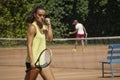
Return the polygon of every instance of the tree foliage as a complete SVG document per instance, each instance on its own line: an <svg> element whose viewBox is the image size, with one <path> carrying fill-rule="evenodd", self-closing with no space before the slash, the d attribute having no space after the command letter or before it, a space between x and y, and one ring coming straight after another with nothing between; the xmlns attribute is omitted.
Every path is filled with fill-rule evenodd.
<svg viewBox="0 0 120 80"><path fill-rule="evenodd" d="M120 15L119 17L120 11L120 0L58 0L60 1L56 0L1 0L0 3L0 33L1 31L0 37L8 37L21 38L25 38L26 36L27 25L24 21L25 19L30 13L33 8L34 7L38 5L44 6L47 12L47 17L50 17L51 19L53 29L54 37L57 38L74 37L74 35L68 35L68 32L74 30L74 26L72 26L72 22L74 19L78 19L78 21L82 23L86 28L89 36L116 36L120 35Z"/></svg>
<svg viewBox="0 0 120 80"><path fill-rule="evenodd" d="M90 0L88 6L89 6L89 10L88 8L89 12L87 18L88 20L86 22L87 29L90 31L88 31L91 35L92 36L119 36L120 34L120 26L119 28L120 24L120 15L119 17L120 11L120 0Z"/></svg>

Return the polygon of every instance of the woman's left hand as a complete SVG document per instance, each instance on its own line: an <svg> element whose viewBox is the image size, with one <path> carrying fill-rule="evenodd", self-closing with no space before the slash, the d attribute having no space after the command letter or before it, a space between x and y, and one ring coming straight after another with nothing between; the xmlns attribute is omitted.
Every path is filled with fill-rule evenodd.
<svg viewBox="0 0 120 80"><path fill-rule="evenodd" d="M51 25L50 18L45 18L45 21L47 25Z"/></svg>

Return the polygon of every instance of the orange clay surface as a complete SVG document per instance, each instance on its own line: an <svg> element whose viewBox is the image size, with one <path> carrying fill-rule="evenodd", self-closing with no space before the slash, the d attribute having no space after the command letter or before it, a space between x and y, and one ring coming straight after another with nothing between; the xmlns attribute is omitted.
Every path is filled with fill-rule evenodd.
<svg viewBox="0 0 120 80"><path fill-rule="evenodd" d="M120 80L120 74L114 74L116 75L113 79L111 78L111 74L106 74L105 76L107 77L103 78L101 77L102 73L101 72L101 65L100 61L103 60L105 60L107 55L107 45L89 45L85 46L84 50L83 51L81 46L78 46L77 51L75 52L72 51L72 48L75 46L69 45L57 45L55 46L47 46L53 50L53 59L51 65L52 70L54 74L56 80L116 80ZM24 80L25 72L25 60L27 52L26 47L24 48L0 48L0 80ZM120 70L120 65L115 65L115 69L116 68ZM38 80L42 80L41 76L39 75L37 79ZM109 71L109 65L107 66L106 64L106 70Z"/></svg>

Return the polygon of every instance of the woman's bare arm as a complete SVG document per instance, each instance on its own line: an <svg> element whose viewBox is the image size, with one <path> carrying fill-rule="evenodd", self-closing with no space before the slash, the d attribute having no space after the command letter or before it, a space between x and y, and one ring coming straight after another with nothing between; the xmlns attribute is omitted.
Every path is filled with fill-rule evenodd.
<svg viewBox="0 0 120 80"><path fill-rule="evenodd" d="M74 30L76 31L70 32L68 33L70 34L74 34L78 32L78 29Z"/></svg>
<svg viewBox="0 0 120 80"><path fill-rule="evenodd" d="M49 18L46 18L47 30L48 30L47 35L47 39L48 41L52 41L53 39L53 35L51 23Z"/></svg>
<svg viewBox="0 0 120 80"><path fill-rule="evenodd" d="M35 27L32 25L30 25L27 32L27 49L28 55L30 59L31 66L34 67L35 67L34 64L34 62L32 52L32 46L33 40L35 33Z"/></svg>

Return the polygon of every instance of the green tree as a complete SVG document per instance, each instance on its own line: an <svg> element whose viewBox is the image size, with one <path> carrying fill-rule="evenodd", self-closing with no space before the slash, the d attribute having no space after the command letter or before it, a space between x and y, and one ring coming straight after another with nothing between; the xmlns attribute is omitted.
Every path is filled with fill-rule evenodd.
<svg viewBox="0 0 120 80"><path fill-rule="evenodd" d="M120 15L119 17L120 11L120 0L89 0L89 9L88 16L86 22L87 29L89 34L91 35L89 36L119 36L120 34L120 26L119 28L120 24Z"/></svg>
<svg viewBox="0 0 120 80"><path fill-rule="evenodd" d="M27 10L25 6L26 4L27 6L27 1L25 0L21 0L23 1L19 0L15 1L17 0L3 0L1 1L0 2L0 8L1 12L0 17L0 24L1 28L0 26L1 29L0 29L2 33L0 36L1 37L25 37L26 29L26 27L24 23L24 19L26 15L25 14Z"/></svg>
<svg viewBox="0 0 120 80"><path fill-rule="evenodd" d="M40 5L44 7L46 9L47 13L46 17L50 17L52 22L54 37L56 38L60 38L73 37L76 35L68 35L68 32L74 30L74 27L72 26L72 22L74 19L78 19L79 22L83 23L87 30L89 36L115 36L120 35L120 15L119 17L120 11L120 0L58 0L60 1L56 0L1 0L0 3L0 33L1 31L0 37L13 37L15 38L26 37L26 33L27 27L28 25L24 22L25 18L29 15L34 6Z"/></svg>

